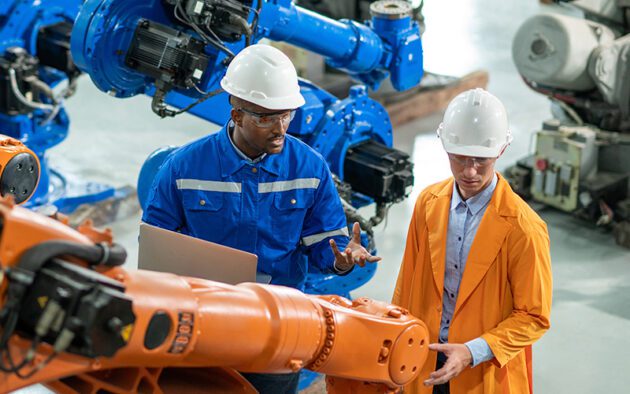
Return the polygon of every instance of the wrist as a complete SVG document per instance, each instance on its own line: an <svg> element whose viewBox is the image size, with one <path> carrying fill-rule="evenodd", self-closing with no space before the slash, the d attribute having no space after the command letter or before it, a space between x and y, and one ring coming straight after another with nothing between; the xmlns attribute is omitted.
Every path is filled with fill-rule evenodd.
<svg viewBox="0 0 630 394"><path fill-rule="evenodd" d="M348 271L352 268L354 264L340 263L337 261L335 261L334 266L335 269L340 272L344 272Z"/></svg>
<svg viewBox="0 0 630 394"><path fill-rule="evenodd" d="M471 349L466 345L464 345L464 347L466 351L466 366L472 366L474 363L474 358Z"/></svg>

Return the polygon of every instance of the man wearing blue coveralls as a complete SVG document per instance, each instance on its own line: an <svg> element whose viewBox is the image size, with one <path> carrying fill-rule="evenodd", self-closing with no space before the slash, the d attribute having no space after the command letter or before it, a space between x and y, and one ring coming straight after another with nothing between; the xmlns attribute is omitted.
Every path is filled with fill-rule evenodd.
<svg viewBox="0 0 630 394"><path fill-rule="evenodd" d="M309 263L324 273L346 274L356 263L375 262L381 258L370 255L360 244L360 229L358 223L354 223L353 236L349 240L345 215L328 167L324 159L310 147L286 133L296 109L304 104L295 69L288 57L275 48L265 45L252 45L242 51L232 60L221 83L222 88L230 94L231 120L222 130L186 145L174 152L161 168L152 187L143 219L146 223L257 254L259 272L271 276L271 283L303 289ZM293 393L297 392L298 374L247 374L247 378L262 393Z"/></svg>

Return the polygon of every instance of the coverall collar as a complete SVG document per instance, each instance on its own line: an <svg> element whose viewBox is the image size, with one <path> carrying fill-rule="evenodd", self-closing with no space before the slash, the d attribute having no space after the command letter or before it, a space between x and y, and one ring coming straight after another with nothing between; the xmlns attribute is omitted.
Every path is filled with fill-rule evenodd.
<svg viewBox="0 0 630 394"><path fill-rule="evenodd" d="M229 121L227 126L228 138L232 146L239 156L250 164L255 164L261 161L265 158L267 154L263 153L257 157L253 159L250 158L236 146L233 139L234 125L233 121Z"/></svg>
<svg viewBox="0 0 630 394"><path fill-rule="evenodd" d="M223 154L219 156L219 161L221 168L221 174L224 178L232 175L241 169L244 165L257 165L262 169L271 174L277 176L281 173L281 169L285 166L287 154L286 153L289 136L287 135L285 141L285 145L282 152L273 155L267 154L259 161L249 159L241 156L232 142L229 135L229 122L219 132L219 143Z"/></svg>

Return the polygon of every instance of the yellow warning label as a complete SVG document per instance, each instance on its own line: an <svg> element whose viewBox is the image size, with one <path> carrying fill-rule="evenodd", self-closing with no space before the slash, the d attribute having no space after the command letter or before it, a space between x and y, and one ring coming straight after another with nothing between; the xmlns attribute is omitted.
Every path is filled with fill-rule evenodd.
<svg viewBox="0 0 630 394"><path fill-rule="evenodd" d="M41 296L37 298L37 301L41 308L43 309L46 305L49 299L49 297L45 296Z"/></svg>
<svg viewBox="0 0 630 394"><path fill-rule="evenodd" d="M121 336L125 342L128 342L130 338L133 327L133 324L130 324L122 328L121 332Z"/></svg>

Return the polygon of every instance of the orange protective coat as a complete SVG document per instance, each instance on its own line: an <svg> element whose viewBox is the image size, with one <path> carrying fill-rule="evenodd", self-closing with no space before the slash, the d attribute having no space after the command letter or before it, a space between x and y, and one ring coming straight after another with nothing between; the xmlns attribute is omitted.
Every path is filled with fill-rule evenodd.
<svg viewBox="0 0 630 394"><path fill-rule="evenodd" d="M483 363L474 368L468 368L450 382L450 393L532 393L531 360L531 345L549 329L552 292L552 276L549 251L549 241L546 225L527 204L514 193L500 175L497 187L481 222L467 260L449 333L449 343L463 343L481 336L487 341L495 357L492 361ZM445 265L445 252L453 178L429 187L418 198L410 225L405 252L392 303L405 307L428 325L431 343L437 342L440 326ZM431 352L418 378L406 388L405 393L431 393L433 387L424 387L423 382L436 367L436 352Z"/></svg>

